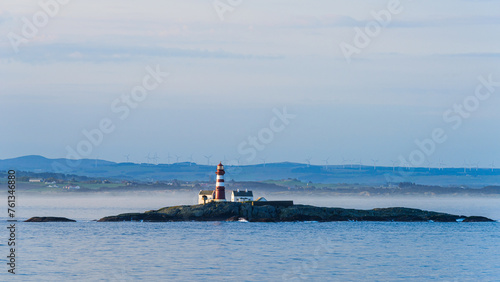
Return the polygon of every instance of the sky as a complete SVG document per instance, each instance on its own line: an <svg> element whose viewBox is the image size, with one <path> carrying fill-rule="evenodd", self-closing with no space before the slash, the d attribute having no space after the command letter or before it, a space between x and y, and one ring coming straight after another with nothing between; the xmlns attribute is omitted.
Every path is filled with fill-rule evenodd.
<svg viewBox="0 0 500 282"><path fill-rule="evenodd" d="M500 164L499 132L500 114L500 1L346 1L250 0L123 1L65 0L19 1L3 0L0 8L0 159L38 154L50 158L95 158L117 161L167 163L182 161L252 164L288 161L315 164L360 164L461 167L466 166L492 167Z"/></svg>

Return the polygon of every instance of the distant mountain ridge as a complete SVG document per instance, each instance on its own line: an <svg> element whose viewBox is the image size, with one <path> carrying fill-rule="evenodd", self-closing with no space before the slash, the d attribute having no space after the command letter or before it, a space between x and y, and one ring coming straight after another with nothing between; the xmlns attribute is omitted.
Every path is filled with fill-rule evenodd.
<svg viewBox="0 0 500 282"><path fill-rule="evenodd" d="M226 180L245 181L255 181L289 179L297 179L303 182L324 183L341 183L375 185L384 185L390 183L411 182L429 185L467 185L473 187L481 187L491 185L500 185L500 169L468 169L464 172L464 168L446 168L442 169L432 168L422 168L380 167L353 165L312 165L288 162L233 166L226 165ZM0 171L15 170L33 172L50 172L70 174L91 177L145 181L168 180L174 179L190 181L198 180L205 181L215 179L215 165L203 165L187 162L183 162L171 164L119 163L103 160L90 159L72 160L62 158L58 159L51 159L36 155L29 155L15 158L0 160Z"/></svg>
<svg viewBox="0 0 500 282"><path fill-rule="evenodd" d="M15 158L0 160L0 170L6 170L11 169L14 167L20 170L30 171L49 172L56 172L54 168L54 163L59 163L67 165L68 159L61 158L57 159L50 159L42 156L36 155L29 155ZM83 168L90 168L96 165L96 159L81 159L79 165ZM97 160L97 165L112 165L117 163L109 161L101 160ZM72 160L68 160L71 162L76 162Z"/></svg>

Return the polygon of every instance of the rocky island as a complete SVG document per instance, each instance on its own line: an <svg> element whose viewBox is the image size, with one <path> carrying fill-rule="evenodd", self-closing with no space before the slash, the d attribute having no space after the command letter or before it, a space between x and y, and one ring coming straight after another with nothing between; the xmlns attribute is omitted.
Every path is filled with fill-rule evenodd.
<svg viewBox="0 0 500 282"><path fill-rule="evenodd" d="M436 212L401 207L385 208L380 208L369 210L365 210L319 207L307 205L278 206L272 205L252 205L252 203L228 202L212 202L207 204L175 206L162 208L158 210L153 210L142 213L128 213L105 217L98 222L131 221L162 222L177 221L235 221L243 219L253 222L281 222L304 221L317 221L321 222L338 221L384 221L407 222L424 222L428 221L441 222L455 222L459 221L468 222L494 222L491 219L479 216L462 216Z"/></svg>
<svg viewBox="0 0 500 282"><path fill-rule="evenodd" d="M63 217L32 217L25 221L26 222L76 222L76 220L70 219Z"/></svg>

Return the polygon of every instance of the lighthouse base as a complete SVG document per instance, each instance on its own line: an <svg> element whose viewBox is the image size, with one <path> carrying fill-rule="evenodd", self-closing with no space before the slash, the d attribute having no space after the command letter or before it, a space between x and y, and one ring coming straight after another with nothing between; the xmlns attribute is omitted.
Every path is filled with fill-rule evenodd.
<svg viewBox="0 0 500 282"><path fill-rule="evenodd" d="M213 202L226 202L226 199L214 199Z"/></svg>

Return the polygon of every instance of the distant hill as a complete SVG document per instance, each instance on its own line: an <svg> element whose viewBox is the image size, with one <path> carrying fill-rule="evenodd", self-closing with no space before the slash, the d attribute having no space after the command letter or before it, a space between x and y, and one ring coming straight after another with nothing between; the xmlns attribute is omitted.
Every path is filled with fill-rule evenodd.
<svg viewBox="0 0 500 282"><path fill-rule="evenodd" d="M500 185L500 169L468 169L464 172L464 168L419 168L381 167L350 165L333 165L323 166L284 162L238 166L226 166L226 179L238 181L255 181L289 179L297 179L303 182L324 183L337 183L379 185L396 184L402 182L409 182L426 185L464 185L472 187L481 187L491 185ZM148 181L169 180L174 179L190 181L201 180L199 181L215 180L215 164L209 166L186 162L171 164L154 164L118 163L103 160L87 159L78 160L58 159L50 159L40 156L33 155L9 159L0 160L0 171L14 169L19 171L64 173L90 177L129 180Z"/></svg>
<svg viewBox="0 0 500 282"><path fill-rule="evenodd" d="M34 155L27 155L29 156L24 156L10 159L0 160L0 170L6 170L14 168L21 170L37 172L56 172L53 166L55 163L64 164L69 168L70 167L67 163L67 159L49 159L42 156ZM117 163L101 160L86 159L81 159L78 166L81 169L89 169L97 166L106 165L112 165ZM75 162L74 160L69 162Z"/></svg>

